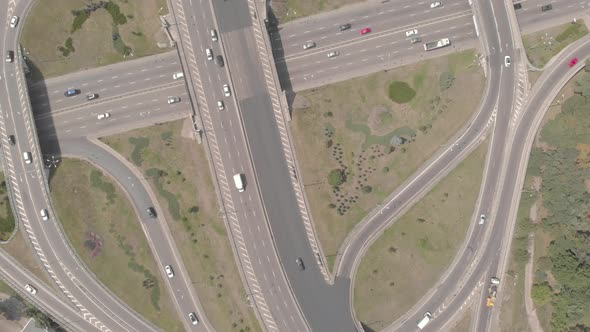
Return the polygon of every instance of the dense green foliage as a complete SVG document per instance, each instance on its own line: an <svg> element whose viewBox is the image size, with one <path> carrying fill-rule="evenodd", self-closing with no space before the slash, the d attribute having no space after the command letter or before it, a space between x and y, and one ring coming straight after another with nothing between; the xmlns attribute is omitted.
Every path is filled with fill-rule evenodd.
<svg viewBox="0 0 590 332"><path fill-rule="evenodd" d="M409 102L415 97L416 91L409 86L406 82L398 81L394 81L389 85L389 89L388 94L390 99L395 102L400 104Z"/></svg>
<svg viewBox="0 0 590 332"><path fill-rule="evenodd" d="M583 330L587 328L580 323L590 309L590 189L586 183L590 183L590 109L590 74L586 74L576 82L575 95L565 101L562 106L562 112L546 124L541 133L541 138L550 148L542 150L536 148L531 155L529 167L529 175L541 175L543 180L541 190L544 205L549 211L548 216L542 220L542 227L552 235L553 240L549 247L549 256L542 258L538 265L538 269L545 269L551 272L555 279L551 286L545 281L534 285L531 296L539 306L550 302L552 306L551 326L553 331Z"/></svg>
<svg viewBox="0 0 590 332"><path fill-rule="evenodd" d="M340 169L335 169L331 171L330 172L328 176L328 183L332 186L338 186L344 183L345 181L345 176L344 172Z"/></svg>

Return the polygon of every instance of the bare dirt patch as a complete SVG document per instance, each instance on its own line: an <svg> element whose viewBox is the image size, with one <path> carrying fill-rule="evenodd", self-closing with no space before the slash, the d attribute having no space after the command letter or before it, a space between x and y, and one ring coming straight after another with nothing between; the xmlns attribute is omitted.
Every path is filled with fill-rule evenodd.
<svg viewBox="0 0 590 332"><path fill-rule="evenodd" d="M301 166L303 181L313 217L323 247L328 257L336 254L341 242L354 226L359 221L423 163L444 143L462 127L478 106L484 82L482 72L474 62L475 58L472 50L403 67L300 93L295 99L304 98L309 107L295 111L291 123L294 143ZM392 81L408 82L417 94L409 103L400 105L389 100L388 87ZM334 187L328 181L328 174L335 169L340 169L345 175L346 182ZM455 78L451 87L444 91L438 82L444 72L452 72Z"/></svg>

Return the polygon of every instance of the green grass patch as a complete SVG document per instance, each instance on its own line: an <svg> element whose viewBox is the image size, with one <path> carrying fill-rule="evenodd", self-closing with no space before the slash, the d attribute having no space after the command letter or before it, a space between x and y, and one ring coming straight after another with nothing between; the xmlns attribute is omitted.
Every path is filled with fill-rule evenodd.
<svg viewBox="0 0 590 332"><path fill-rule="evenodd" d="M261 331L255 316L244 300L245 292L236 267L223 220L220 214L205 152L202 145L197 144L193 139L181 136L183 121L177 121L106 137L100 139L127 158L136 153L137 145L132 143L130 137L148 143L142 147L142 162L139 168L145 174L160 203L169 205L167 209L163 209L161 216L165 218L181 254L184 263L208 318L217 331Z"/></svg>
<svg viewBox="0 0 590 332"><path fill-rule="evenodd" d="M10 202L7 190L7 185L3 173L0 173L0 240L5 241L9 238L14 231L15 227L15 220L10 204Z"/></svg>
<svg viewBox="0 0 590 332"><path fill-rule="evenodd" d="M294 20L319 13L325 11L333 10L352 3L361 2L358 0L286 0L284 1L272 1L272 7L273 11L281 23L285 23Z"/></svg>
<svg viewBox="0 0 590 332"><path fill-rule="evenodd" d="M356 278L354 304L358 318L365 323L377 322L370 325L375 330L383 329L407 311L435 284L455 256L463 241L470 223L475 222L473 214L480 187L487 146L485 141L429 193L389 228L382 235L370 248L362 259Z"/></svg>
<svg viewBox="0 0 590 332"><path fill-rule="evenodd" d="M125 194L99 171L86 162L64 158L51 179L50 186L56 210L65 231L75 250L84 262L102 282L128 305L156 325L171 331L182 331L183 327L177 316L172 302L167 293L162 293L161 286L164 282L160 277L159 268L152 255L138 220Z"/></svg>
<svg viewBox="0 0 590 332"><path fill-rule="evenodd" d="M158 16L167 12L167 3L162 0L143 0L139 1L115 0L108 1L104 7L99 3L80 0L54 0L50 1L36 1L23 23L21 43L28 53L27 58L35 81L123 61L130 56L139 57L160 53L169 50L159 48L158 43L168 43ZM117 39L113 40L113 29L117 34ZM70 46L63 43L71 38Z"/></svg>
<svg viewBox="0 0 590 332"><path fill-rule="evenodd" d="M131 145L132 144L134 148L130 155L130 158L133 163L137 166L141 167L143 160L143 155L145 148L150 144L149 139L148 139L144 137L129 137L128 141Z"/></svg>
<svg viewBox="0 0 590 332"><path fill-rule="evenodd" d="M406 82L394 81L389 86L389 98L393 101L399 104L409 103L416 95L416 91L409 86Z"/></svg>
<svg viewBox="0 0 590 332"><path fill-rule="evenodd" d="M523 41L529 61L536 67L542 67L552 58L567 46L586 35L588 30L583 20L577 20L577 23L569 23L536 32L523 36Z"/></svg>
<svg viewBox="0 0 590 332"><path fill-rule="evenodd" d="M337 255L340 244L354 226L358 222L384 198L409 176L462 127L476 109L479 103L484 84L483 75L478 66L470 66L476 59L473 51L466 51L464 55L438 58L352 80L298 93L294 103L293 119L290 123L297 155L300 162L303 181L317 231L326 255ZM416 73L420 73L419 83L411 102L404 104L393 103L389 97L389 86L393 81L406 82L415 82ZM346 181L336 189L328 183L328 173L335 169L344 170ZM443 91L439 83L441 73L455 71L453 85ZM366 186L372 187L370 193L363 191ZM465 90L473 91L466 96Z"/></svg>

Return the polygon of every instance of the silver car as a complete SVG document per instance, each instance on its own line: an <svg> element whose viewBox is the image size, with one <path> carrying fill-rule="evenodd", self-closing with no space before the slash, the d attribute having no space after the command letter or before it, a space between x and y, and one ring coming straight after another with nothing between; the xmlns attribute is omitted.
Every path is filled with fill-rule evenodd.
<svg viewBox="0 0 590 332"><path fill-rule="evenodd" d="M306 50L312 48L314 48L316 46L315 42L311 41L308 41L307 43L303 45L303 49Z"/></svg>
<svg viewBox="0 0 590 332"><path fill-rule="evenodd" d="M336 51L332 51L328 53L327 56L329 58L331 58L336 57L340 55L340 52Z"/></svg>
<svg viewBox="0 0 590 332"><path fill-rule="evenodd" d="M231 94L228 84L224 84L223 87L224 96L227 97L231 96Z"/></svg>
<svg viewBox="0 0 590 332"><path fill-rule="evenodd" d="M170 104L174 104L180 102L180 97L169 97L167 101L169 105Z"/></svg>

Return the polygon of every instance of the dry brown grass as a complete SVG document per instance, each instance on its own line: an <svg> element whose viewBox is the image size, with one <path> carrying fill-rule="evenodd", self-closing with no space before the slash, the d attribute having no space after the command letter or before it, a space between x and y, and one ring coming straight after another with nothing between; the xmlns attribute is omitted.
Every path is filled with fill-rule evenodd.
<svg viewBox="0 0 590 332"><path fill-rule="evenodd" d="M181 136L183 121L180 120L107 137L101 139L131 161L133 145L129 143L129 138L140 138L149 140L149 145L141 151L141 169L144 173L151 168L163 170L167 175L160 178L150 178L150 183L159 200L173 237L208 318L218 331L261 331L252 309L247 306L243 287L219 210L206 156L203 146L190 139ZM197 206L199 212L191 212L190 208ZM174 198L164 198L169 195ZM174 207L178 204L178 210Z"/></svg>
<svg viewBox="0 0 590 332"><path fill-rule="evenodd" d="M308 108L295 110L291 124L294 143L303 173L304 183L314 221L324 250L328 256L335 255L342 241L352 228L372 209L408 177L453 135L461 128L476 109L483 89L483 75L478 66L472 66L474 53L469 51L439 58L304 92L297 96L296 104L312 105ZM388 96L388 83L397 80L407 82L417 92L414 100L404 105L393 103ZM347 182L336 193L327 182L327 173L336 168L347 169ZM393 133L410 139L412 131L416 133L415 139L390 153L389 137ZM456 78L453 87L442 93L439 86L439 75L446 71L453 72ZM362 191L363 186L370 186L373 191L369 194ZM339 215L339 208L345 210L343 215Z"/></svg>
<svg viewBox="0 0 590 332"><path fill-rule="evenodd" d="M363 0L281 0L277 1L272 1L272 8L280 23L285 23L296 19L313 15L325 11L333 10L352 3L360 2Z"/></svg>
<svg viewBox="0 0 590 332"><path fill-rule="evenodd" d="M436 282L448 267L464 240L465 235L470 223L474 222L473 213L480 188L487 145L486 141L469 156L423 198L381 235L379 239L371 246L362 260L358 270L354 287L354 305L357 315L362 322L378 322L370 326L377 330L382 329L394 321L413 306Z"/></svg>
<svg viewBox="0 0 590 332"><path fill-rule="evenodd" d="M124 56L116 51L112 38L113 30L112 18L106 10L102 9L93 12L79 31L71 33L73 18L71 11L83 9L88 2L81 0L53 0L49 1L36 1L28 16L19 24L24 24L21 40L22 45L29 52L28 57L34 65L32 69L33 77L35 81L87 69L124 61ZM131 59L161 52L168 49L158 49L156 42L162 40L161 24L158 15L167 12L166 0L114 0L120 7L123 14L132 16L126 24L119 26L119 31L121 38L127 46L132 48L133 55ZM64 45L68 37L72 38L75 52L65 58L57 48ZM165 8L160 12L161 7ZM141 31L141 35L136 34Z"/></svg>

